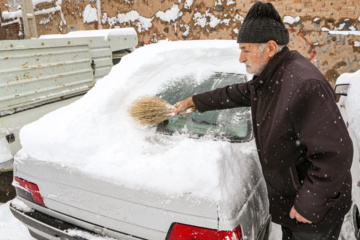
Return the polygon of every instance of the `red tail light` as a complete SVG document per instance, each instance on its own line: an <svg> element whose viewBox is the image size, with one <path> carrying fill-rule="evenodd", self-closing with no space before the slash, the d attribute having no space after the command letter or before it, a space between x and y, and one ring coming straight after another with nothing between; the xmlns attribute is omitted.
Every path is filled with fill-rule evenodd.
<svg viewBox="0 0 360 240"><path fill-rule="evenodd" d="M38 187L36 184L32 183L17 177L14 177L14 180L19 183L20 186L28 191L31 195L34 202L40 205L45 206L45 204L44 203Z"/></svg>
<svg viewBox="0 0 360 240"><path fill-rule="evenodd" d="M232 231L219 231L211 229L203 228L175 223L172 228L170 233L167 239L170 240L240 240L242 237L240 226L235 229Z"/></svg>

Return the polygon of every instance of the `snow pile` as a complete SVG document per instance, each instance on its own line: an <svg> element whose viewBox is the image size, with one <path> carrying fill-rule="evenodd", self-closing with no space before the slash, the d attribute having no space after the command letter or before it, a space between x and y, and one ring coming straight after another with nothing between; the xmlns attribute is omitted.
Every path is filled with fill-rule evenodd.
<svg viewBox="0 0 360 240"><path fill-rule="evenodd" d="M29 155L39 160L47 161L69 166L103 179L109 178L134 188L150 188L170 194L180 194L187 192L217 200L239 188L244 188L242 178L248 175L249 165L257 167L256 152L253 142L241 146L222 141L214 141L207 139L192 139L183 135L167 136L155 133L155 128L147 128L134 125L128 113L129 104L139 96L156 94L164 83L177 80L176 76L193 76L197 81L201 81L210 74L218 71L223 72L245 73L245 66L238 61L240 52L236 41L193 41L163 42L141 48L123 58L120 64L113 67L109 75L97 82L94 88L80 100L45 116L39 120L23 128L19 134L23 148L16 158L17 165ZM231 161L238 161L244 160L240 163L232 164ZM231 185L225 179L232 179Z"/></svg>

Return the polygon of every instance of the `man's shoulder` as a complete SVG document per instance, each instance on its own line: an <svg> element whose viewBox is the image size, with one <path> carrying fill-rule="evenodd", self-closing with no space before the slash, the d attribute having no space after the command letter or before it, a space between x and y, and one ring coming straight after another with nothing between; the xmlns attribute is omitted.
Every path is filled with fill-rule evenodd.
<svg viewBox="0 0 360 240"><path fill-rule="evenodd" d="M305 82L309 80L325 82L324 81L328 82L327 81L326 79L317 67L307 59L298 52L294 50L292 50L288 60L284 67L284 70L283 77L287 79L293 79L294 83L296 82L300 83Z"/></svg>

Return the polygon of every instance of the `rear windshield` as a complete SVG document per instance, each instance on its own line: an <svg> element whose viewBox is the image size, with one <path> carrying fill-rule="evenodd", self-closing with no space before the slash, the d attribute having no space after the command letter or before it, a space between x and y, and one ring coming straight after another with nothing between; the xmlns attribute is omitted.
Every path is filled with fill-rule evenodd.
<svg viewBox="0 0 360 240"><path fill-rule="evenodd" d="M217 139L239 142L248 141L251 137L250 107L242 107L230 109L210 111L203 113L196 112L186 116L176 116L159 124L156 131L167 134L172 134L176 132L197 138L206 136L216 140ZM193 77L189 76L179 79L164 87L157 96L167 101L171 104L174 104L195 94L238 83L246 82L246 75L240 74L235 74L215 73L199 84Z"/></svg>

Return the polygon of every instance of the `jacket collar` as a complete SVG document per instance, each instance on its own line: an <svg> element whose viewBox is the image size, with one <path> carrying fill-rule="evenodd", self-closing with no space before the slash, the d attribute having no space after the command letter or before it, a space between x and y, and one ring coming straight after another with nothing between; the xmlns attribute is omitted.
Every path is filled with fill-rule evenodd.
<svg viewBox="0 0 360 240"><path fill-rule="evenodd" d="M284 59L288 58L290 51L288 47L284 46L282 50L275 55L268 63L265 67L263 71L258 76L254 75L251 83L254 87L256 89L269 83L275 72L281 65L284 61Z"/></svg>

